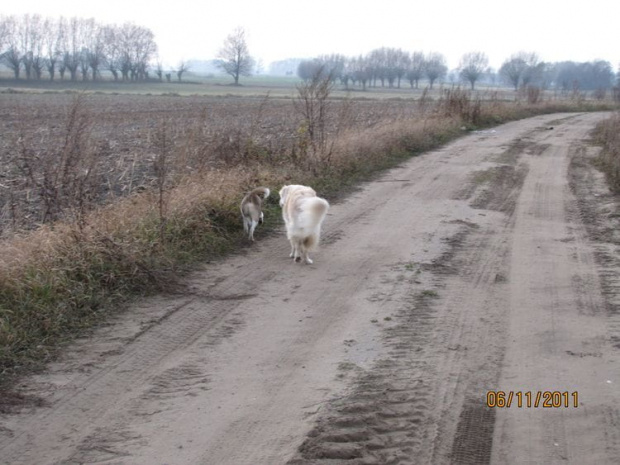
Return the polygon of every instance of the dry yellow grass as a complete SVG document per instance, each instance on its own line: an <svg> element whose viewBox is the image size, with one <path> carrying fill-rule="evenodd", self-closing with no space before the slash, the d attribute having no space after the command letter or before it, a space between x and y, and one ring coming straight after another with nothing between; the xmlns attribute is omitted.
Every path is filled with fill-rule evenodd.
<svg viewBox="0 0 620 465"><path fill-rule="evenodd" d="M600 163L602 168L606 174L609 184L615 192L620 192L620 114L617 113L596 128L596 138L603 148L600 159Z"/></svg>

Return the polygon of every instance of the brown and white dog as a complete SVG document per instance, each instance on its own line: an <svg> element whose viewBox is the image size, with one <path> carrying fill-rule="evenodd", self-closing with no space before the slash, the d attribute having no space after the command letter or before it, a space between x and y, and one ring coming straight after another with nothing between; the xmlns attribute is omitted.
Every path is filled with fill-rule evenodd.
<svg viewBox="0 0 620 465"><path fill-rule="evenodd" d="M292 250L290 256L294 258L294 262L299 262L303 259L308 264L314 263L307 254L319 243L321 226L330 205L325 199L318 197L312 188L300 185L286 185L280 191L280 204L287 231L287 237L290 241Z"/></svg>
<svg viewBox="0 0 620 465"><path fill-rule="evenodd" d="M262 211L262 205L264 200L268 198L270 191L267 187L258 187L249 192L243 199L240 206L243 220L244 230L250 240L254 241L253 233L258 224L263 222L264 215Z"/></svg>

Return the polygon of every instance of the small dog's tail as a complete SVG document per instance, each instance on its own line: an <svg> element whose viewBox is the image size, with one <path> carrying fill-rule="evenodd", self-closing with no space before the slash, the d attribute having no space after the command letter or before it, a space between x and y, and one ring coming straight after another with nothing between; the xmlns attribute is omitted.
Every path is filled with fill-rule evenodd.
<svg viewBox="0 0 620 465"><path fill-rule="evenodd" d="M261 195L262 193L263 199L264 199L268 198L270 194L270 189L266 187L259 187L254 189L248 194L251 195Z"/></svg>

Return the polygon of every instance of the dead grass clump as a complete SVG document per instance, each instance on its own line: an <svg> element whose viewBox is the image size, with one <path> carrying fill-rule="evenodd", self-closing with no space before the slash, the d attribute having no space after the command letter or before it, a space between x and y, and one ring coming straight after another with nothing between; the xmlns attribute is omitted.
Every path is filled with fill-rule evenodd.
<svg viewBox="0 0 620 465"><path fill-rule="evenodd" d="M482 121L482 100L478 97L473 98L470 92L459 87L455 87L450 89L444 89L438 104L438 110L441 115L448 118L453 118L457 117L461 119L463 123L473 126L478 126Z"/></svg>
<svg viewBox="0 0 620 465"><path fill-rule="evenodd" d="M595 131L595 138L603 147L599 162L601 167L605 173L609 184L612 190L616 192L620 192L620 114L617 114L599 124Z"/></svg>
<svg viewBox="0 0 620 465"><path fill-rule="evenodd" d="M542 90L540 87L534 86L527 86L526 90L527 102L532 105L539 104L542 100Z"/></svg>

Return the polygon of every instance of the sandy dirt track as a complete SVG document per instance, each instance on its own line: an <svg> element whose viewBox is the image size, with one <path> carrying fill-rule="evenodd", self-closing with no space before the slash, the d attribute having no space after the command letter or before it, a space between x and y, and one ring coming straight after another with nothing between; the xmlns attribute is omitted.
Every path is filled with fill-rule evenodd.
<svg viewBox="0 0 620 465"><path fill-rule="evenodd" d="M620 208L589 161L597 151L588 145L588 133L605 114L563 114L538 117L471 134L391 170L330 209L320 249L313 255L314 265L293 264L284 234L266 238L257 230L257 243L246 251L192 274L184 293L145 300L88 339L76 342L46 373L25 379L18 389L34 402L0 418L0 463L7 464L340 464L615 464L620 456L620 308L617 295L620 271L616 230ZM557 407L517 406L517 396L531 392L532 405L539 391L566 393ZM488 408L487 391L512 393L511 407Z"/></svg>

